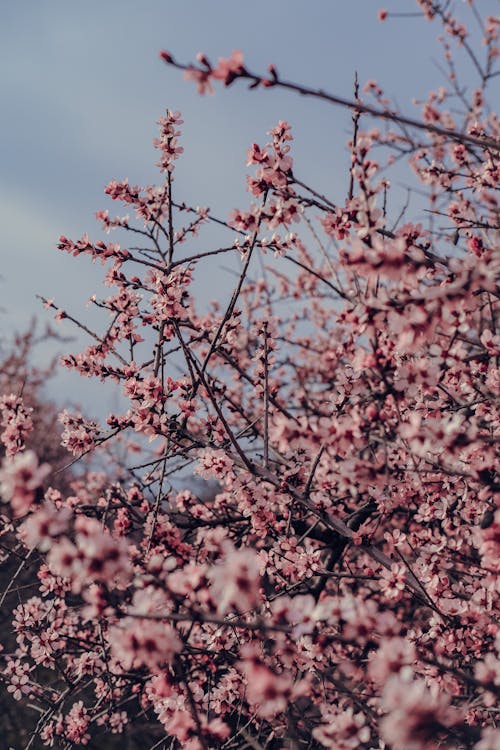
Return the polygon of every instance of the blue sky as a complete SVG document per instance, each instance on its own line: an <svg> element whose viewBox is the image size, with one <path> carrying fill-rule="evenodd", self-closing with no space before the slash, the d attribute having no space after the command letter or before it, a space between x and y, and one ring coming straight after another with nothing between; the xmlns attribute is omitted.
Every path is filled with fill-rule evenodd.
<svg viewBox="0 0 500 750"><path fill-rule="evenodd" d="M0 33L2 123L0 191L2 304L1 331L4 338L14 328L23 328L33 314L45 315L34 295L47 295L80 317L87 316L86 302L93 292L100 294L100 267L62 255L55 247L60 233L77 239L84 231L99 238L94 210L110 206L102 192L109 179L129 177L132 183L147 184L158 179L152 140L156 134L155 122L167 107L183 112L183 158L177 172L177 195L197 205L208 205L225 218L232 208L248 206L244 176L245 150L253 141L266 142L265 132L280 118L294 125L296 163L303 178L327 191L334 199L345 193L345 142L349 135L350 116L342 110L275 91L249 92L238 83L226 91L219 88L214 97L200 98L191 84L159 61L158 50L165 48L182 61L192 61L200 49L213 60L242 48L249 67L264 72L268 63L275 63L283 77L322 87L344 96L351 95L354 69L362 82L375 77L409 114L415 114L410 101L443 83L435 62L440 58L436 26L417 18L399 18L379 24L376 10L416 11L414 0L296 0L239 2L232 0L142 0L86 0L82 2L25 0L21 3L2 3ZM104 409L108 395L101 389L97 398L89 386L68 377L59 380L58 392ZM479 0L481 9L492 14L499 10L496 0ZM209 285L215 297L220 274L215 274Z"/></svg>

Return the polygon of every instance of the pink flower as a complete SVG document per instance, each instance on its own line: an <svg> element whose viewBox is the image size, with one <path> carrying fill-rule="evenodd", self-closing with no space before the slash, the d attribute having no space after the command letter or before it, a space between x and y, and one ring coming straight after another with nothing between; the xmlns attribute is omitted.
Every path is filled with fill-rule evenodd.
<svg viewBox="0 0 500 750"><path fill-rule="evenodd" d="M216 450L211 448L207 448L200 451L199 458L199 463L194 472L205 479L209 479L214 478L222 482L231 471L233 463L230 457L222 450Z"/></svg>
<svg viewBox="0 0 500 750"><path fill-rule="evenodd" d="M184 73L185 80L191 80L195 82L197 86L197 91L200 95L204 95L206 93L213 94L214 92L210 79L211 77L211 70L203 70L193 67L188 67Z"/></svg>
<svg viewBox="0 0 500 750"><path fill-rule="evenodd" d="M219 613L223 614L232 609L242 613L252 610L260 602L260 583L259 564L257 555L254 551L247 549L236 549L228 545L225 555L223 560L215 565L209 572L209 577L211 581L211 592Z"/></svg>
<svg viewBox="0 0 500 750"><path fill-rule="evenodd" d="M402 598L406 585L406 581L407 571L405 566L401 563L394 563L389 570L383 569L380 581L381 589L389 599L392 599L398 601Z"/></svg>
<svg viewBox="0 0 500 750"><path fill-rule="evenodd" d="M433 750L442 747L441 735L459 720L459 714L450 707L450 696L446 693L435 690L430 690L422 680L407 681L397 677L392 677L387 683L384 689L382 703L387 712L381 723L381 731L383 739L394 748L409 750Z"/></svg>
<svg viewBox="0 0 500 750"><path fill-rule="evenodd" d="M159 120L160 130L160 137L154 141L154 146L161 151L161 159L157 164L162 172L172 172L174 167L173 163L184 150L183 147L179 146L177 140L180 135L180 130L176 129L183 123L179 112L172 112L168 109L167 115Z"/></svg>
<svg viewBox="0 0 500 750"><path fill-rule="evenodd" d="M225 86L230 85L236 77L246 72L243 63L243 53L239 50L234 50L228 59L219 58L217 67L212 72L212 77L215 79L222 80Z"/></svg>
<svg viewBox="0 0 500 750"><path fill-rule="evenodd" d="M500 728L490 727L485 727L482 732L480 741L474 745L474 750L497 750L500 745Z"/></svg>
<svg viewBox="0 0 500 750"><path fill-rule="evenodd" d="M76 546L64 536L57 544L52 546L47 557L47 562L51 571L60 577L70 579L74 582L73 585L79 587L76 583L77 577L79 578L82 565Z"/></svg>
<svg viewBox="0 0 500 750"><path fill-rule="evenodd" d="M500 686L500 658L496 657L493 653L487 653L482 661L477 663L474 671L476 679L485 684L486 685L491 685Z"/></svg>
<svg viewBox="0 0 500 750"><path fill-rule="evenodd" d="M75 522L75 539L78 550L78 559L81 566L81 573L74 582L74 591L90 582L102 582L117 588L126 588L130 579L131 566L127 541L121 537L115 537L95 519L79 516Z"/></svg>
<svg viewBox="0 0 500 750"><path fill-rule="evenodd" d="M31 549L36 547L43 552L47 552L51 546L53 539L66 531L72 514L69 508L63 508L59 510L51 503L45 503L38 511L30 515L20 528L20 536L27 547Z"/></svg>
<svg viewBox="0 0 500 750"><path fill-rule="evenodd" d="M369 728L366 723L366 717L361 713L354 713L353 708L349 708L344 711L339 713L329 712L326 717L329 723L322 724L313 730L313 736L325 747L334 750L346 750L357 748L370 740L371 733Z"/></svg>
<svg viewBox="0 0 500 750"><path fill-rule="evenodd" d="M90 721L87 710L84 706L82 701L75 702L67 715L65 723L66 724L65 731L66 738L72 743L86 745L91 737L86 731L89 725Z"/></svg>
<svg viewBox="0 0 500 750"><path fill-rule="evenodd" d="M77 413L72 415L65 409L59 416L59 421L63 424L64 428L62 436L62 445L75 455L81 455L92 449L95 445L95 441L99 433L99 428L96 422L84 419L81 414Z"/></svg>
<svg viewBox="0 0 500 750"><path fill-rule="evenodd" d="M2 432L0 438L6 449L6 456L13 456L24 448L25 440L28 435L32 432L34 426L31 417L33 409L24 405L22 399L12 394L0 397L0 412L1 418L0 423L5 428Z"/></svg>
<svg viewBox="0 0 500 750"><path fill-rule="evenodd" d="M476 530L475 535L481 557L485 566L495 571L500 571L500 508L495 511L492 521L486 528Z"/></svg>
<svg viewBox="0 0 500 750"><path fill-rule="evenodd" d="M488 352L493 356L500 354L500 335L494 335L490 329L485 329L481 336L481 342Z"/></svg>
<svg viewBox="0 0 500 750"><path fill-rule="evenodd" d="M196 728L195 722L191 714L187 710L177 709L168 720L166 725L169 733L177 738L179 742L184 743L192 736Z"/></svg>
<svg viewBox="0 0 500 750"><path fill-rule="evenodd" d="M404 665L412 665L416 658L415 648L412 643L402 638L390 638L383 640L380 646L370 660L369 667L369 674L372 679L381 684L385 683L390 676L397 674Z"/></svg>
<svg viewBox="0 0 500 750"><path fill-rule="evenodd" d="M9 679L9 683L7 686L7 691L12 694L14 700L19 701L31 692L31 688L29 685L29 676L30 668L28 664L17 661L9 660L7 667L7 673L10 674Z"/></svg>
<svg viewBox="0 0 500 750"><path fill-rule="evenodd" d="M33 451L29 450L10 459L5 458L0 473L0 494L4 502L10 502L15 516L22 516L29 512L35 500L35 493L51 470L50 466L45 463L39 466L37 457Z"/></svg>
<svg viewBox="0 0 500 750"><path fill-rule="evenodd" d="M171 663L175 655L182 650L182 644L175 630L170 625L157 621L140 618L127 617L122 620L120 625L112 627L109 634L109 640L114 657L120 662L124 669L135 669L145 665L151 672L158 672L166 665Z"/></svg>
<svg viewBox="0 0 500 750"><path fill-rule="evenodd" d="M81 515L77 517L74 524L75 532L74 542L64 536L50 547L47 559L50 570L57 575L69 580L73 593L80 593L90 585L99 582L105 583L108 587L120 589L127 587L130 577L131 567L127 541L122 537L115 537L95 519Z"/></svg>
<svg viewBox="0 0 500 750"><path fill-rule="evenodd" d="M266 666L255 659L242 662L241 666L244 672L247 681L246 692L249 701L254 707L259 716L266 719L271 719L278 714L285 711L290 699L292 684L289 676L277 675Z"/></svg>

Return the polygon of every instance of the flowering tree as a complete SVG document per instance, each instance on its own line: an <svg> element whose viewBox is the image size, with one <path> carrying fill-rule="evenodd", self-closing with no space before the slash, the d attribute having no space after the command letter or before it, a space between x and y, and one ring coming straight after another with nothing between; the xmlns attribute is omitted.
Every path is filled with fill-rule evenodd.
<svg viewBox="0 0 500 750"><path fill-rule="evenodd" d="M279 121L265 145L253 144L248 153L250 206L233 211L228 221L183 201L174 190L175 165L181 154L179 113L166 112L156 144L163 181L141 189L127 181L111 181L105 191L136 217L97 213L104 228L132 236L133 248L113 242L60 239L60 250L107 264L105 283L112 293L94 303L109 314L102 334L86 328L92 343L80 354L64 356L62 364L88 377L114 381L131 402L127 412L109 415L104 426L70 411L62 412L63 443L75 459L116 444L114 466L74 482L70 493L51 487L50 467L22 445L30 425L21 420L0 475L6 518L38 577L31 590L21 592L12 616L17 645L4 649L2 674L6 688L34 719L26 750L39 744L70 748L124 732L149 748L345 748L423 750L440 747L491 750L498 746L496 697L499 693L498 562L500 518L495 442L498 430L498 200L499 122L486 103L498 50L498 20L481 19L473 2L468 3L483 35L483 50L474 49L468 29L443 3L417 1L427 19L441 23L448 85L430 94L416 120L399 114L373 80L350 101L282 79L272 65L265 77L248 71L239 52L213 66L203 54L195 65L183 65L163 51L162 60L180 69L205 93L217 82L249 81L252 88L285 88L352 109L351 167L340 202L305 184L291 154L292 126ZM214 255L238 254L242 266L227 306L196 307L192 287ZM409 165L426 201L419 224L391 214L391 167L404 159ZM210 222L227 232L227 243L211 250L185 250ZM174 486L187 467L216 486L206 497ZM476 89L467 92L457 80L453 47L461 49L479 81ZM72 317L50 299L58 320Z"/></svg>
<svg viewBox="0 0 500 750"><path fill-rule="evenodd" d="M36 448L37 454L42 462L50 462L53 472L51 478L52 484L63 492L69 492L69 473L63 470L68 461L67 451L60 445L57 407L43 395L43 386L54 373L55 360L43 367L35 365L38 349L52 340L61 338L49 328L44 332L37 332L36 325L32 324L29 331L2 342L0 350L0 410L1 432L0 455L13 456L22 448L25 439L30 447ZM24 554L25 548L15 534L9 519L2 512L0 527L0 627L4 636L3 641L6 648L14 648L15 640L11 625L13 607L19 602L18 590L39 582L29 564L30 556ZM21 739L23 735L23 722L19 716L18 706L9 697L16 689L0 693L0 707L2 736Z"/></svg>

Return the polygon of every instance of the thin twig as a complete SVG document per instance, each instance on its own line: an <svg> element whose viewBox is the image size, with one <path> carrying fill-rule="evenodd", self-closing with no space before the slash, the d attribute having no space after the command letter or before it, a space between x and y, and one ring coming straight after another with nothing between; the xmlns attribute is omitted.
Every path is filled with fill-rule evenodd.
<svg viewBox="0 0 500 750"><path fill-rule="evenodd" d="M354 110L352 118L353 122L353 137L351 150L352 152L352 162L350 170L350 178L348 194L348 201L352 200L354 192L354 162L357 145L358 130L359 128L360 110ZM356 101L359 99L359 83L357 70L355 71L354 84L354 93Z"/></svg>
<svg viewBox="0 0 500 750"><path fill-rule="evenodd" d="M268 370L268 325L266 320L263 325L264 343L264 465L267 470L269 467L269 393Z"/></svg>

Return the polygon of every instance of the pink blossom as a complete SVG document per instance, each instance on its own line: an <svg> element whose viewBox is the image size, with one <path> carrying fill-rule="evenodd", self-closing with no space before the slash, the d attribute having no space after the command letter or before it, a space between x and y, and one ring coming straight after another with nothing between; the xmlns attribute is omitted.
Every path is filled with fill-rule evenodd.
<svg viewBox="0 0 500 750"><path fill-rule="evenodd" d="M381 724L383 739L396 748L403 748L407 750L430 750L442 746L440 736L449 727L458 722L460 715L450 707L450 700L449 696L436 690L430 691L422 680L407 681L392 676L385 686L382 701L387 712Z"/></svg>
<svg viewBox="0 0 500 750"><path fill-rule="evenodd" d="M80 413L61 413L63 446L79 460L64 470L53 426L39 430L47 421L35 390L45 382L45 371L30 370L22 337L0 361L0 408L6 459L0 472L5 514L0 520L0 562L5 572L1 595L10 622L0 660L0 678L42 743L61 746L90 744L106 731L170 739L187 750L246 745L412 750L471 745L487 750L494 747L499 635L497 622L499 529L497 451L500 394L497 243L499 170L495 147L500 125L486 98L498 53L498 24L492 17L481 20L483 39L465 29L461 4L416 0L423 14L439 28L447 81L416 103L422 122L402 116L377 82L369 79L354 110L342 191L308 182L315 166L293 150L291 125L282 119L247 152L249 198L229 216L182 200L173 173L182 152L179 112L165 112L154 144L161 180L143 187L123 179L109 181L104 193L125 206L113 219L108 209L96 212L103 232L117 231L116 241L59 238L60 251L103 266L104 293L91 296L92 311L103 323L76 322L91 339L80 351L63 355L62 366L124 392L128 406L109 415L102 426ZM162 59L195 81L201 94L242 77L253 87L286 87L332 103L338 97L280 77L272 64L264 75L248 71L239 50L213 67L204 54L188 67L162 52ZM241 268L234 286L209 303L203 292L226 252ZM47 469L22 447L29 439L54 466L54 487L42 492ZM405 159L412 200L397 193ZM474 89L458 78L469 63L478 79ZM450 41L465 46L464 59L456 66ZM335 144L325 139L328 161Z"/></svg>
<svg viewBox="0 0 500 750"><path fill-rule="evenodd" d="M50 466L46 463L39 465L37 457L33 451L29 450L12 457L4 459L0 473L0 493L3 501L10 503L15 516L22 516L30 511L35 501L36 492L50 472Z"/></svg>
<svg viewBox="0 0 500 750"><path fill-rule="evenodd" d="M77 744L86 745L90 739L90 734L87 733L87 729L89 725L89 717L86 709L84 706L82 701L75 702L66 717L65 726L65 734L68 740Z"/></svg>
<svg viewBox="0 0 500 750"><path fill-rule="evenodd" d="M366 721L365 716L361 713L355 713L351 707L346 710L338 713L331 711L325 716L329 723L322 724L313 730L313 736L325 747L334 750L347 750L350 748L358 748L363 744L370 740L371 733Z"/></svg>
<svg viewBox="0 0 500 750"><path fill-rule="evenodd" d="M195 82L197 86L197 91L200 95L204 95L206 93L213 94L214 92L211 82L211 70L203 70L193 67L188 67L184 73L185 80L191 80Z"/></svg>
<svg viewBox="0 0 500 750"><path fill-rule="evenodd" d="M489 727L485 727L481 734L481 738L474 746L474 750L497 750L500 739L500 728Z"/></svg>
<svg viewBox="0 0 500 750"><path fill-rule="evenodd" d="M416 658L416 653L414 645L409 641L402 638L390 638L382 641L378 649L370 659L369 670L370 677L377 682L383 684L392 676L399 674L400 670L406 665L412 665Z"/></svg>
<svg viewBox="0 0 500 750"><path fill-rule="evenodd" d="M1 440L5 447L7 456L13 456L20 451L24 449L27 436L32 432L34 427L31 415L33 409L25 406L21 398L17 397L13 394L5 395L0 398L0 406L1 424L4 428L1 433Z"/></svg>
<svg viewBox="0 0 500 750"><path fill-rule="evenodd" d="M10 675L7 687L7 691L12 694L13 700L20 701L25 696L31 694L31 688L29 684L29 675L30 669L29 664L11 660L7 664L7 673Z"/></svg>
<svg viewBox="0 0 500 750"><path fill-rule="evenodd" d="M178 143L178 138L180 135L178 128L183 122L179 112L172 112L168 110L166 116L159 120L160 130L160 137L154 140L154 145L161 153L160 161L156 165L160 167L161 171L172 172L174 167L173 162L182 154L184 150Z"/></svg>
<svg viewBox="0 0 500 750"><path fill-rule="evenodd" d="M258 715L269 720L285 710L291 694L291 683L289 677L274 674L266 665L253 660L242 662L242 666L247 682L246 689L249 701L254 707Z"/></svg>
<svg viewBox="0 0 500 750"><path fill-rule="evenodd" d="M406 586L407 570L405 566L401 563L394 563L389 570L384 569L382 572L381 585L381 589L389 599L400 601Z"/></svg>
<svg viewBox="0 0 500 750"><path fill-rule="evenodd" d="M125 669L137 668L143 665L153 672L157 672L164 666L171 663L175 655L182 650L182 644L175 630L170 626L160 622L139 618L125 617L119 626L114 626L110 634L110 640L114 657L118 660Z"/></svg>
<svg viewBox="0 0 500 750"><path fill-rule="evenodd" d="M39 551L46 552L49 550L54 539L59 536L67 530L71 516L71 512L69 508L63 508L59 510L51 503L46 502L35 512L30 515L22 525L19 532L21 538L28 548L38 547Z"/></svg>
<svg viewBox="0 0 500 750"><path fill-rule="evenodd" d="M252 610L260 601L260 584L259 565L255 552L247 549L234 549L229 544L226 548L223 560L214 565L209 572L212 596L219 612L223 614L232 609L242 613Z"/></svg>
<svg viewBox="0 0 500 750"><path fill-rule="evenodd" d="M230 57L226 59L222 58L219 58L217 67L213 70L211 74L213 78L223 81L225 86L227 86L239 75L245 73L245 69L243 65L243 54L239 49L232 52Z"/></svg>
<svg viewBox="0 0 500 750"><path fill-rule="evenodd" d="M59 421L64 425L64 431L62 437L62 443L69 451L75 455L80 455L89 451L95 446L95 442L99 432L99 428L96 422L84 419L81 414L77 413L72 415L65 409L59 416Z"/></svg>

